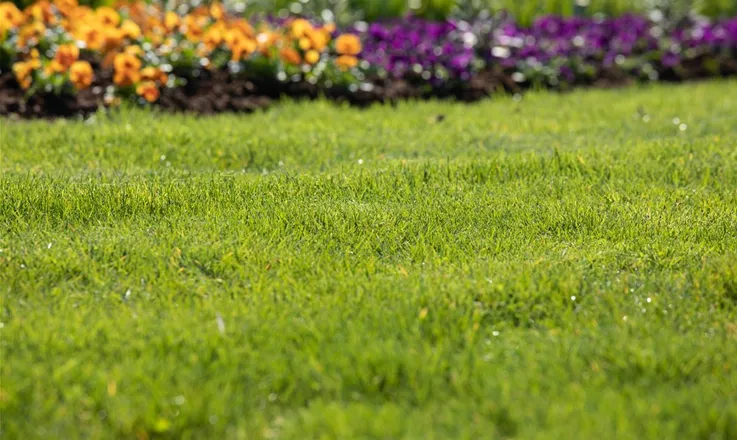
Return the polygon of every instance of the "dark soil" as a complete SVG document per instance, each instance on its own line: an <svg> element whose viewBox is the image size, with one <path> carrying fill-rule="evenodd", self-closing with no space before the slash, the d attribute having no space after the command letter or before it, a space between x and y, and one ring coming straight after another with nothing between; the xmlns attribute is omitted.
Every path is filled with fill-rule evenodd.
<svg viewBox="0 0 737 440"><path fill-rule="evenodd" d="M65 93L59 95L52 93L38 93L26 98L26 92L20 88L12 73L3 73L0 77L0 115L14 115L24 118L46 117L50 118L63 117L70 117L78 115L84 116L94 112L103 105L103 98L106 86L104 79L99 79L94 82L91 87L75 94Z"/></svg>
<svg viewBox="0 0 737 440"><path fill-rule="evenodd" d="M440 89L428 89L422 80L392 80L375 78L369 82L370 86L353 90L337 86L327 89L322 89L308 82L282 83L274 81L260 81L231 75L226 71L203 71L198 77L188 78L182 87L163 89L156 106L168 111L210 114L225 112L243 112L247 113L266 108L273 102L284 96L300 99L315 99L322 96L335 101L363 107L376 103L395 103L400 100L437 98L452 99L468 102L479 100L499 91L508 90L516 91L519 87L503 72L490 70L481 73L467 82ZM23 118L45 118L68 117L79 115L86 116L105 106L103 99L106 87L111 85L111 72L96 70L96 80L91 87L76 94L67 93L60 95L49 93L39 93L27 98L10 72L0 74L0 115L13 115Z"/></svg>
<svg viewBox="0 0 737 440"><path fill-rule="evenodd" d="M224 112L239 112L248 113L267 108L275 101L284 96L300 99L313 99L323 96L332 100L362 107L377 103L395 104L398 100L413 99L453 99L465 102L474 102L499 92L516 93L531 85L515 83L510 73L498 67L482 71L468 81L433 89L421 77L398 80L375 78L368 80L370 86L351 90L345 87L320 88L307 82L285 83L274 81L261 81L232 75L225 71L202 71L198 77L187 78L183 87L163 90L156 106L167 111L209 114ZM112 72L95 67L96 77L91 87L76 94L70 93L58 95L50 93L39 93L27 98L10 72L0 73L0 115L9 115L22 118L48 118L86 116L105 106L104 99L105 89L112 84ZM682 66L679 70L666 70L659 72L661 80L672 81L718 76L728 76L737 74L737 60L710 70L705 69L703 60L695 60L689 65ZM596 88L621 87L635 81L624 72L603 70L597 73L595 81L573 85Z"/></svg>

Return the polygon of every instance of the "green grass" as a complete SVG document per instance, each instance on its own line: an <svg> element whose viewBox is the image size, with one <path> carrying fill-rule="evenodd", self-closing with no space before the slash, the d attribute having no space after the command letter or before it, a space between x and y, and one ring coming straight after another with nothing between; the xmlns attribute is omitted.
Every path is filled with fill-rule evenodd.
<svg viewBox="0 0 737 440"><path fill-rule="evenodd" d="M321 102L284 104L260 115L199 118L128 110L88 121L26 122L0 121L0 426L3 438L420 438L728 439L737 437L737 116L737 82L712 83L526 96L518 102L506 97L471 105L429 102L356 110Z"/></svg>

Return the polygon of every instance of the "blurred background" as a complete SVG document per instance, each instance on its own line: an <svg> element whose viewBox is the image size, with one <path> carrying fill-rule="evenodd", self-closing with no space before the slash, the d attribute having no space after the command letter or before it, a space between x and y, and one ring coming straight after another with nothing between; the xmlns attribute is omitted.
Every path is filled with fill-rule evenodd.
<svg viewBox="0 0 737 440"><path fill-rule="evenodd" d="M240 11L247 16L260 15L303 15L334 20L339 24L351 23L358 20L371 21L387 18L399 17L411 14L429 19L440 20L452 17L456 18L477 17L481 14L506 11L515 18L518 23L525 25L532 23L536 17L551 14L566 16L593 16L599 14L611 17L628 13L653 14L674 20L694 14L717 18L737 15L737 0L224 0L226 4L235 11ZM115 0L79 0L80 4L96 6L113 4ZM190 5L207 4L210 0L183 0ZM34 0L13 0L18 6L29 5ZM169 9L177 6L180 1L165 1Z"/></svg>
<svg viewBox="0 0 737 440"><path fill-rule="evenodd" d="M711 17L732 16L737 14L737 1L733 0L304 0L300 1L288 0L255 0L247 2L239 1L230 2L250 14L271 11L282 11L282 13L317 15L326 10L333 12L338 22L343 23L359 20L373 21L378 19L402 16L409 13L431 19L444 19L450 17L475 17L484 12L496 13L504 10L511 14L522 24L528 24L541 15L554 14L566 16L579 15L588 16L599 14L614 16L635 12L642 13L657 11L671 18L676 18L692 13Z"/></svg>

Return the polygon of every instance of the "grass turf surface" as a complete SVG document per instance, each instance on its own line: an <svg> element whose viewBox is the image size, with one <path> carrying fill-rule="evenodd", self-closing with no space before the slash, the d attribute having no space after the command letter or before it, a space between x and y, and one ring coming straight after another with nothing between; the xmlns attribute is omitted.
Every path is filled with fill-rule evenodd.
<svg viewBox="0 0 737 440"><path fill-rule="evenodd" d="M527 95L518 103L507 97L477 104L421 103L359 111L321 102L289 104L252 116L185 117L133 110L84 122L2 122L0 196L0 281L1 297L0 427L4 438L590 438L736 438L737 429L737 107L735 81L636 89Z"/></svg>

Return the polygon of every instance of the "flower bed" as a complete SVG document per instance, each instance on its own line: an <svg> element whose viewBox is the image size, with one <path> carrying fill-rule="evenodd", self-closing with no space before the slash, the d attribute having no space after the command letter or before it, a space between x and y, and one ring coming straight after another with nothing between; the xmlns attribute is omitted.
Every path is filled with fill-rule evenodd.
<svg viewBox="0 0 737 440"><path fill-rule="evenodd" d="M140 2L126 2L94 10L77 4L75 0L38 1L21 12L11 3L0 3L0 114L16 113L25 116L70 115L89 112L127 100L170 109L207 113L223 111L253 111L284 95L315 97L321 95L358 104L412 97L452 97L473 101L501 89L517 91L532 86L564 89L579 85L612 85L635 81L678 80L737 74L737 19L717 22L691 18L672 25L635 16L601 19L543 17L526 29L505 16L479 18L471 22L452 20L437 23L415 18L368 24L362 23L340 30L332 24L299 18L251 23L216 4L178 13Z"/></svg>
<svg viewBox="0 0 737 440"><path fill-rule="evenodd" d="M198 102L203 106L192 110L244 110L261 106L265 97L288 93L294 84L304 83L317 87L347 88L362 79L357 56L361 50L361 42L356 36L348 34L335 35L334 25L315 26L305 19L294 19L279 27L262 24L254 26L244 19L226 12L220 4L197 8L182 15L140 2L118 4L115 8L103 7L95 10L77 5L76 0L42 0L20 12L12 3L0 3L0 68L4 72L0 84L5 92L0 105L0 111L33 114L53 104L46 112L63 114L116 103L124 98L178 108L191 101ZM62 108L65 102L77 101L69 108ZM209 96L210 102L204 105L202 100ZM230 101L223 105L223 96Z"/></svg>

